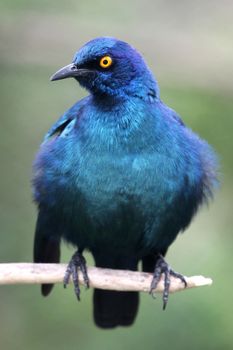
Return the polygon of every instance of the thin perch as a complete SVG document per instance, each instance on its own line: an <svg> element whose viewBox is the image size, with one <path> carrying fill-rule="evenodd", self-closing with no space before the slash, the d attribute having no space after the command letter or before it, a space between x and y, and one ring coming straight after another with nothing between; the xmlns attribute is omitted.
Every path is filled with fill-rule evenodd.
<svg viewBox="0 0 233 350"><path fill-rule="evenodd" d="M6 264L0 264L0 285L13 284L30 284L53 283L62 283L67 265L63 264L43 264L21 263L8 263ZM90 281L90 286L101 289L124 291L132 291L149 292L150 285L152 280L152 274L149 273L107 269L92 267L88 267L88 274ZM201 276L193 276L191 277L185 277L187 284L187 288L191 288L210 285L212 284L212 279ZM170 292L176 292L185 289L182 281L171 276ZM158 292L163 292L163 280L161 279L155 291ZM83 283L82 274L80 272L79 276L81 285Z"/></svg>

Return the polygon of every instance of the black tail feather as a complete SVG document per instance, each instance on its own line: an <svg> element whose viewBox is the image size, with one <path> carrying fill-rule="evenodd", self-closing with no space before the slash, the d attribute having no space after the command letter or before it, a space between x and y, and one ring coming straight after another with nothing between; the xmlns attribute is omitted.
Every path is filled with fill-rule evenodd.
<svg viewBox="0 0 233 350"><path fill-rule="evenodd" d="M134 321L137 314L139 302L139 292L124 292L95 289L94 292L94 320L97 326L104 328L113 328L117 326L130 326Z"/></svg>
<svg viewBox="0 0 233 350"><path fill-rule="evenodd" d="M42 212L39 212L37 222L35 235L34 240L34 246L33 259L35 263L58 263L60 260L60 239L54 237L48 234L49 227L47 224L45 215L42 214ZM53 284L41 284L41 291L43 296L47 296L51 291L53 287Z"/></svg>
<svg viewBox="0 0 233 350"><path fill-rule="evenodd" d="M97 326L104 328L113 328L119 326L130 326L134 321L136 317L138 309L139 301L139 292L132 292L112 291L108 290L94 289L94 320ZM104 254L93 254L96 264L96 266L105 268L118 269L137 271L138 260L133 257L115 257L111 254L106 255Z"/></svg>

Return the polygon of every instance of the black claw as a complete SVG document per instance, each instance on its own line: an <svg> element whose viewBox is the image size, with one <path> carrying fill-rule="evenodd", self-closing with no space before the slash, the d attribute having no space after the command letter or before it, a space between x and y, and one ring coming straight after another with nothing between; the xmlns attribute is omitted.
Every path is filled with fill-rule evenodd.
<svg viewBox="0 0 233 350"><path fill-rule="evenodd" d="M156 289L157 286L159 282L162 272L161 268L159 267L161 266L157 266L157 268L155 269L151 285L150 292L148 293L152 294L154 289Z"/></svg>
<svg viewBox="0 0 233 350"><path fill-rule="evenodd" d="M169 294L170 280L170 276L175 276L173 277L179 278L184 284L186 288L187 284L187 283L183 275L177 273L171 269L162 256L160 254L156 264L151 285L149 294L150 293L153 297L154 295L154 291L156 288L160 280L162 274L164 274L164 285L163 298L162 296L163 302L163 310L165 310L168 302Z"/></svg>
<svg viewBox="0 0 233 350"><path fill-rule="evenodd" d="M63 281L64 288L66 288L68 283L69 283L70 278L72 270L71 269L71 261L70 261L65 272L64 278Z"/></svg>
<svg viewBox="0 0 233 350"><path fill-rule="evenodd" d="M72 277L74 286L74 290L77 298L79 302L80 300L80 291L78 277L78 268L76 264L73 264L72 267Z"/></svg>
<svg viewBox="0 0 233 350"><path fill-rule="evenodd" d="M79 284L78 269L80 269L80 270L83 275L84 282L86 289L89 288L89 280L87 272L86 264L86 260L85 259L80 252L77 251L72 257L67 267L64 278L64 288L66 288L71 276L73 281L74 286L74 290L77 298L80 302L80 289Z"/></svg>
<svg viewBox="0 0 233 350"><path fill-rule="evenodd" d="M187 283L183 275L180 274L172 270L170 270L170 275L175 276L173 277L179 278L184 284L186 289L187 286Z"/></svg>

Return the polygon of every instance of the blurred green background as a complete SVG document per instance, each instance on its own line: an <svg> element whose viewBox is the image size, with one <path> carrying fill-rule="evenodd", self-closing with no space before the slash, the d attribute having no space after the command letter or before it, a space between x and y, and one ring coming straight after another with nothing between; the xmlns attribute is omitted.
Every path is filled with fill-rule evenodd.
<svg viewBox="0 0 233 350"><path fill-rule="evenodd" d="M209 208L203 208L190 227L171 247L167 257L174 269L187 275L202 274L213 278L214 283L212 287L201 288L172 295L166 312L162 312L160 295L155 301L147 294L142 295L138 317L133 327L108 331L98 330L92 322L92 291L82 291L82 303L77 303L71 287L64 291L61 285L57 285L50 297L45 299L41 297L38 286L0 286L0 348L5 350L18 349L48 350L77 349L174 349L233 349L232 270L232 237L233 217L232 208L233 188L232 184L233 168L233 89L232 0L163 1L143 0L126 1L100 0L94 1L0 0L0 99L1 103L0 148L1 179L0 184L0 262L30 262L32 258L32 248L36 211L31 198L31 164L44 134L53 122L70 106L85 93L74 81L70 80L54 83L49 83L49 78L57 69L70 62L75 51L89 39L102 35L115 36L129 42L141 51L155 74L160 84L162 99L179 113L185 122L210 143L219 154L221 169L220 173L221 187ZM62 261L67 262L74 248L63 246ZM89 264L93 263L89 256Z"/></svg>

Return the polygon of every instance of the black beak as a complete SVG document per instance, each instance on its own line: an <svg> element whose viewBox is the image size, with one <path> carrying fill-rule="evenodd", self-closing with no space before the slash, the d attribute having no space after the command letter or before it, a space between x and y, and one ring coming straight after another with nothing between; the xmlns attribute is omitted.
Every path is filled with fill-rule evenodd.
<svg viewBox="0 0 233 350"><path fill-rule="evenodd" d="M91 73L93 73L93 71L87 69L83 69L79 68L74 64L73 63L64 67L59 70L54 74L51 76L50 80L53 81L74 77L74 78L83 75L81 76Z"/></svg>

